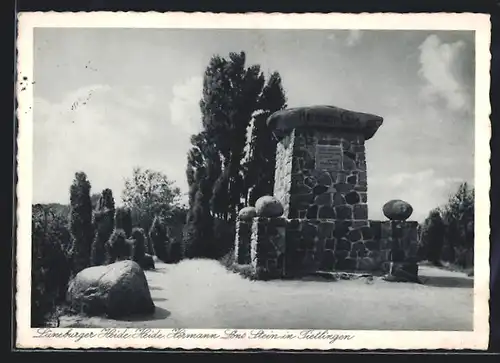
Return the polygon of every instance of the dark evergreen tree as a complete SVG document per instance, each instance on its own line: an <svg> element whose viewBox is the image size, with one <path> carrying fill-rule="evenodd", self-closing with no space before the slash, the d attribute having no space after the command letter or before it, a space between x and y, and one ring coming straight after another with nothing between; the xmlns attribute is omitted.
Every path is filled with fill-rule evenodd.
<svg viewBox="0 0 500 363"><path fill-rule="evenodd" d="M122 229L125 233L127 238L131 237L132 229L133 228L132 221L132 216L130 208L124 207L118 207L120 208L116 208L115 215L115 229Z"/></svg>
<svg viewBox="0 0 500 363"><path fill-rule="evenodd" d="M111 189L104 189L96 205L96 209L94 212L94 229L96 230L92 246L91 257L91 262L93 266L105 264L106 260L105 244L109 239L114 229L115 204Z"/></svg>
<svg viewBox="0 0 500 363"><path fill-rule="evenodd" d="M70 190L70 230L72 242L71 257L72 258L73 272L75 274L90 266L90 261L91 245L93 237L92 218L92 208L90 196L91 185L87 178L86 174L82 172L77 172Z"/></svg>
<svg viewBox="0 0 500 363"><path fill-rule="evenodd" d="M445 228L439 209L436 209L431 211L429 215L424 222L424 225L422 229L422 243L426 252L427 259L431 262L436 265L440 265L441 261L441 253L443 248Z"/></svg>
<svg viewBox="0 0 500 363"><path fill-rule="evenodd" d="M149 238L154 247L155 252L157 257L161 260L166 263L170 262L169 259L169 247L168 243L169 241L165 224L161 217L157 216L153 219L153 223L149 232Z"/></svg>
<svg viewBox="0 0 500 363"><path fill-rule="evenodd" d="M274 184L276 141L271 131L267 126L267 120L270 115L277 111L287 107L286 100L286 96L282 84L281 76L278 72L274 72L270 77L262 92L259 101L259 111L254 116L251 132L250 145L247 162L245 164L245 189L249 191L247 203L250 205L254 205L257 199L265 195L272 195Z"/></svg>
<svg viewBox="0 0 500 363"><path fill-rule="evenodd" d="M146 250L146 239L145 234L143 229L138 227L134 227L132 232L133 246L133 260L138 263L142 266L142 262L144 258Z"/></svg>
<svg viewBox="0 0 500 363"><path fill-rule="evenodd" d="M131 246L127 238L126 232L120 228L115 228L115 229L106 244L107 262L109 264L127 259L131 259L132 255Z"/></svg>

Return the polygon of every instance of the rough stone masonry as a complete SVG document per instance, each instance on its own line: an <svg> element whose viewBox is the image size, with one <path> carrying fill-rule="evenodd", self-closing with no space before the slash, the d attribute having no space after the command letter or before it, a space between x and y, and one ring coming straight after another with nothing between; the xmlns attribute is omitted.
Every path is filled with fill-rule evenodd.
<svg viewBox="0 0 500 363"><path fill-rule="evenodd" d="M251 254L250 261L240 255L239 262L252 263L259 274L276 277L297 276L317 271L350 270L360 270L369 271L383 269L388 261L406 261L417 254L417 222L408 222L403 220L377 221L368 221L368 190L365 142L373 137L383 122L382 117L365 113L351 111L331 106L314 106L282 110L271 115L267 122L277 140L274 197L282 203L284 212L278 224L285 230L278 238L271 238L265 233L277 223L273 218L264 218L258 215L251 221L242 221L241 231L250 230L248 223L253 223L253 235L237 236L240 251L266 251ZM246 241L252 246L242 247L242 241Z"/></svg>

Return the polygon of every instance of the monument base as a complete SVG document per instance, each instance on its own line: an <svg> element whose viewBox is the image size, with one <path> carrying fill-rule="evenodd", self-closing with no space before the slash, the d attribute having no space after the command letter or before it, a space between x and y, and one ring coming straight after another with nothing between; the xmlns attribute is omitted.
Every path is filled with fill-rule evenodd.
<svg viewBox="0 0 500 363"><path fill-rule="evenodd" d="M409 221L373 221L369 220L349 221L342 220L270 218L256 217L251 222L251 229L246 222L239 222L237 238L235 242L237 252L250 251L250 262L238 252L238 263L249 263L252 267L256 279L297 278L321 271L326 272L344 271L376 273L382 272L401 277L405 276L410 280L417 280L418 270L415 258L418 250L417 231L418 222Z"/></svg>

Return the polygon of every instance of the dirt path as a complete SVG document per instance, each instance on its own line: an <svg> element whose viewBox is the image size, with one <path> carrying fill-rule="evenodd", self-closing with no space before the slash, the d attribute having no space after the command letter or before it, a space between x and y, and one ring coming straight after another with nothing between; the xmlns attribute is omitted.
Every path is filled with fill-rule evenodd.
<svg viewBox="0 0 500 363"><path fill-rule="evenodd" d="M152 296L157 308L153 316L136 318L125 321L120 321L97 318L65 317L61 320L61 326L112 327L190 328L293 329L417 330L472 330L473 302L473 279L460 272L453 272L430 267L421 267L420 272L424 284L392 283L376 279L372 281L358 280L329 282L311 281L250 281L228 272L215 261L195 260L181 262L176 265L157 264L157 269L146 273Z"/></svg>

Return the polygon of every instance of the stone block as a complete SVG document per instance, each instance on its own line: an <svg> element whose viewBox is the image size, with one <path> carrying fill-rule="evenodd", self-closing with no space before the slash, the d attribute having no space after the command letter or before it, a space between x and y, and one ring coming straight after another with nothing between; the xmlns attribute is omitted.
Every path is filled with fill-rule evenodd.
<svg viewBox="0 0 500 363"><path fill-rule="evenodd" d="M347 239L352 242L356 242L361 240L362 239L362 235L360 230L358 229L352 229L354 230L350 230L347 235Z"/></svg>
<svg viewBox="0 0 500 363"><path fill-rule="evenodd" d="M318 226L318 237L324 239L333 237L333 233L335 226L334 222L333 221L331 222L321 222Z"/></svg>
<svg viewBox="0 0 500 363"><path fill-rule="evenodd" d="M347 205L338 205L340 206L335 206L335 210L336 218L340 220L349 220L353 219L352 208L351 206Z"/></svg>
<svg viewBox="0 0 500 363"><path fill-rule="evenodd" d="M339 192L335 192L333 195L333 205L336 206L341 205L345 205L346 203L345 197Z"/></svg>
<svg viewBox="0 0 500 363"><path fill-rule="evenodd" d="M357 204L353 206L353 213L354 219L358 219L360 220L367 219L368 217L368 208L366 204Z"/></svg>
<svg viewBox="0 0 500 363"><path fill-rule="evenodd" d="M379 221L370 221L370 228L372 232L373 239L380 239L381 237L382 232L381 231L381 222Z"/></svg>
<svg viewBox="0 0 500 363"><path fill-rule="evenodd" d="M349 183L343 182L339 182L334 185L335 189L339 192L345 194L353 190L354 190L354 185Z"/></svg>
<svg viewBox="0 0 500 363"><path fill-rule="evenodd" d="M320 269L324 271L333 271L335 267L336 261L334 254L332 251L326 251L323 253L322 260L320 265Z"/></svg>
<svg viewBox="0 0 500 363"><path fill-rule="evenodd" d="M319 209L318 214L318 218L323 219L331 219L340 218L339 216L334 209L330 206L321 206Z"/></svg>
<svg viewBox="0 0 500 363"><path fill-rule="evenodd" d="M360 202L360 196L357 192L353 191L351 191L345 195L345 199L346 203L352 205L356 204ZM358 218L361 219L365 219L363 218Z"/></svg>
<svg viewBox="0 0 500 363"><path fill-rule="evenodd" d="M307 208L306 218L310 219L314 219L318 218L318 211L319 207L317 205L313 205Z"/></svg>
<svg viewBox="0 0 500 363"><path fill-rule="evenodd" d="M326 192L315 197L314 203L317 205L322 206L331 206L332 204L332 194Z"/></svg>
<svg viewBox="0 0 500 363"><path fill-rule="evenodd" d="M325 241L325 249L332 250L332 251L335 250L336 243L336 239L334 238L326 238Z"/></svg>

